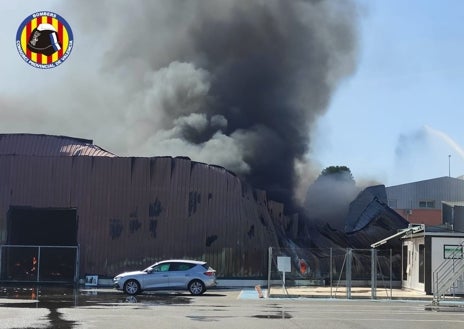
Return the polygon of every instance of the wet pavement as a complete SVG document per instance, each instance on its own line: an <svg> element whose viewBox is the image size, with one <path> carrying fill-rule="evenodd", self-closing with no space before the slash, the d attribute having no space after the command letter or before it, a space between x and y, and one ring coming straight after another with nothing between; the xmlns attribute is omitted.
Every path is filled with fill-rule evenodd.
<svg viewBox="0 0 464 329"><path fill-rule="evenodd" d="M40 314L42 324L38 324L40 328L74 328L77 323L73 321L66 320L62 315L62 309L85 307L83 308L108 307L124 304L157 305L177 305L188 304L190 301L190 294L162 292L158 293L151 293L135 296L128 296L112 289L92 289L69 287L39 286L30 287L24 286L0 286L0 310L13 309L20 314ZM9 324L4 321L0 323L0 328L12 328ZM28 325L23 328L33 328Z"/></svg>
<svg viewBox="0 0 464 329"><path fill-rule="evenodd" d="M40 287L0 287L0 308L13 305L17 307L38 307L51 309L60 308L98 306L111 305L125 303L138 303L150 305L183 304L189 303L189 298L190 294L161 292L159 293L150 293L134 296L129 296L117 291L110 289L95 289L56 287L49 287L44 286Z"/></svg>

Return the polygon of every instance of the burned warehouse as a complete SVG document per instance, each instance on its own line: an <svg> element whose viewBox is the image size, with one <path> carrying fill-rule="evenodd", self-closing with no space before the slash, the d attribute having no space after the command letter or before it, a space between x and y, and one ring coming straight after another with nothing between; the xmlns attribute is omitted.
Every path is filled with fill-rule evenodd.
<svg viewBox="0 0 464 329"><path fill-rule="evenodd" d="M254 191L245 185L232 173L220 167L194 162L186 158L157 157L149 158L118 157L94 145L91 141L66 137L20 134L0 136L0 214L0 226L2 250L1 280L36 280L38 274L34 272L35 262L40 261L40 281L72 281L89 273L111 276L130 267L140 268L163 258L205 258L221 269L221 274L226 276L239 275L244 276L261 275L265 269L262 248L270 244L277 244L271 216L282 216L267 199L265 193Z"/></svg>
<svg viewBox="0 0 464 329"><path fill-rule="evenodd" d="M124 270L144 267L164 258L192 258L205 260L218 270L219 277L265 277L268 269L267 251L270 246L284 249L293 246L317 248L305 256L311 264L323 264L318 258L325 252L320 248L360 248L388 235L406 225L405 221L368 190L359 195L368 200L356 199L351 208L368 209L375 204L377 210L371 213L350 211L349 222L356 222L357 228L346 233L332 230L327 227L314 227L300 215L284 215L284 204L268 199L266 191L255 189L231 172L221 167L192 161L184 157L119 157L96 146L89 140L58 136L26 134L5 134L0 136L0 213L1 281L76 282L89 273L109 277ZM328 269L319 268L316 272L320 275ZM360 227L359 218L364 222Z"/></svg>

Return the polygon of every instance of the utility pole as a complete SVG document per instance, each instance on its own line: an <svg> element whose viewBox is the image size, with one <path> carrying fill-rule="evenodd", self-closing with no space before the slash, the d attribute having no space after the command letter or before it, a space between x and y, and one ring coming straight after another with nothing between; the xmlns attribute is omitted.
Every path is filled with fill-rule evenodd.
<svg viewBox="0 0 464 329"><path fill-rule="evenodd" d="M451 177L450 164L451 155L448 155L449 161L449 177Z"/></svg>

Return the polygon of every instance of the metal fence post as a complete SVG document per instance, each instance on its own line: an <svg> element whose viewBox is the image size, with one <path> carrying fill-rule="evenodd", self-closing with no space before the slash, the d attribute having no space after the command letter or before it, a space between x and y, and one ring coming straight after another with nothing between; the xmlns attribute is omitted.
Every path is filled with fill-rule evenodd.
<svg viewBox="0 0 464 329"><path fill-rule="evenodd" d="M80 269L79 271L80 261L80 245L79 245L77 246L76 247L76 257L75 268L74 279L74 283L77 284L79 283L79 275Z"/></svg>
<svg viewBox="0 0 464 329"><path fill-rule="evenodd" d="M346 258L347 256L346 267L346 286L347 292L346 290L347 298L347 299L351 299L351 295L352 277L352 249L350 248L348 248Z"/></svg>
<svg viewBox="0 0 464 329"><path fill-rule="evenodd" d="M333 298L333 264L333 250L334 249L330 248L330 263L329 267L330 275L330 297Z"/></svg>
<svg viewBox="0 0 464 329"><path fill-rule="evenodd" d="M271 284L271 280L272 262L272 247L269 247L268 252L268 276L267 293L267 298L269 298L270 294Z"/></svg>
<svg viewBox="0 0 464 329"><path fill-rule="evenodd" d="M36 281L39 282L40 280L40 264L41 248L39 245L38 249L37 266L37 277Z"/></svg>
<svg viewBox="0 0 464 329"><path fill-rule="evenodd" d="M371 299L376 299L377 278L377 265L376 267L377 261L376 263L377 250L374 248L372 248L371 251Z"/></svg>
<svg viewBox="0 0 464 329"><path fill-rule="evenodd" d="M390 298L393 299L392 293L393 285L392 279L393 275L392 268L393 264L392 255L392 249L389 250L390 256L390 265L389 263L390 267Z"/></svg>

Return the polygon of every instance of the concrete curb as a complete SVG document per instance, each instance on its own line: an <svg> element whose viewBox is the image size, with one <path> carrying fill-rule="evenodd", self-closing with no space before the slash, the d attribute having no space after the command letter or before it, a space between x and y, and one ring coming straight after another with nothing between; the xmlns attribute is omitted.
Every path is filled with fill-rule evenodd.
<svg viewBox="0 0 464 329"><path fill-rule="evenodd" d="M433 305L434 304L427 305L425 306L425 310L429 311L444 312L464 312L464 301L461 303L454 303Z"/></svg>
<svg viewBox="0 0 464 329"><path fill-rule="evenodd" d="M320 299L344 300L356 300L360 299L365 300L408 300L425 301L429 301L433 298L415 297L408 296L398 297L379 297L373 298L369 296L351 296L351 298L346 298L346 296L337 296L323 295L319 295L303 294L305 295L297 294L291 294L287 295L283 294L271 294L268 298L297 298Z"/></svg>

